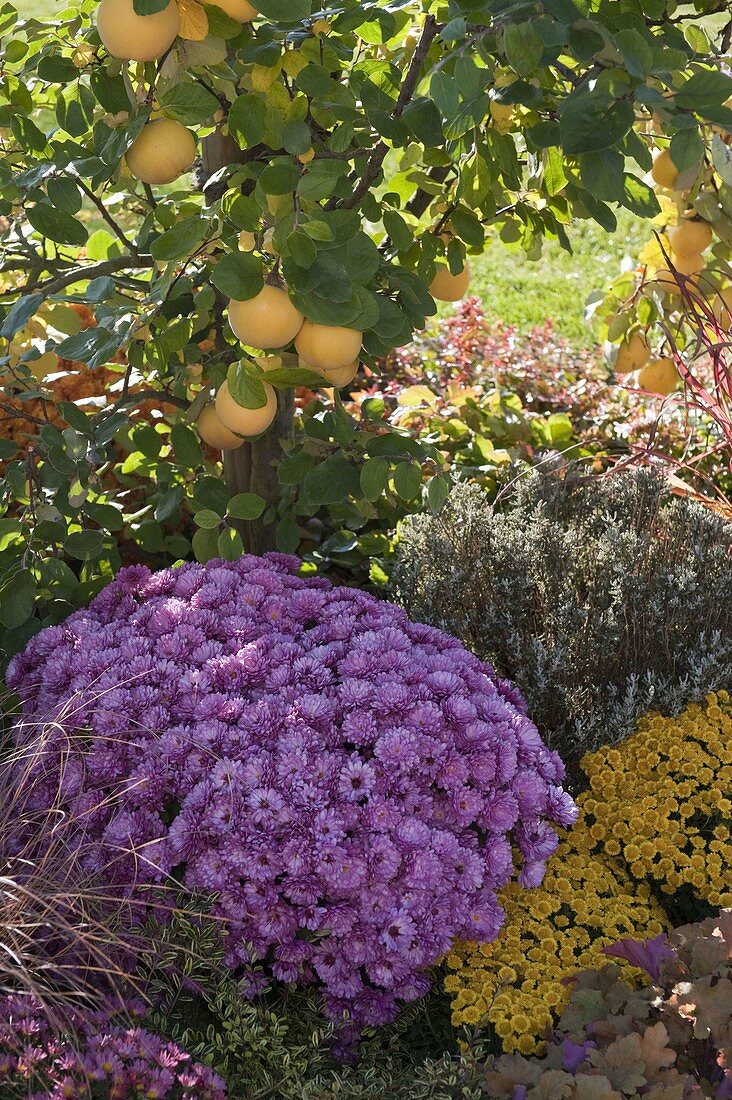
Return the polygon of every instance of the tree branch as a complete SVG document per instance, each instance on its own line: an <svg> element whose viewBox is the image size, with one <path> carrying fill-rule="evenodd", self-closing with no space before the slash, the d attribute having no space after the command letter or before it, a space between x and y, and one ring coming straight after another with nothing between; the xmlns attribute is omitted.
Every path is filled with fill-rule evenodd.
<svg viewBox="0 0 732 1100"><path fill-rule="evenodd" d="M129 252L136 257L137 249L133 242L128 239L120 227L110 215L103 202L84 181L75 176L75 181L80 188L87 197L94 205L103 219L117 237Z"/></svg>
<svg viewBox="0 0 732 1100"><path fill-rule="evenodd" d="M433 15L429 15L425 21L420 38L413 55L392 114L393 118L399 118L414 95L424 63L431 45L439 30L439 25ZM389 148L385 141L380 140L375 147L365 168L362 176L352 195L339 205L344 209L351 209L357 206L370 189L374 181L378 177Z"/></svg>
<svg viewBox="0 0 732 1100"><path fill-rule="evenodd" d="M77 282L111 274L126 268L153 268L155 261L151 255L138 255L133 257L129 256L113 258L85 266L77 266L55 278L39 282L27 284L19 290L21 295L41 290L46 296L56 293ZM10 297L18 294L18 288L0 295L0 297Z"/></svg>

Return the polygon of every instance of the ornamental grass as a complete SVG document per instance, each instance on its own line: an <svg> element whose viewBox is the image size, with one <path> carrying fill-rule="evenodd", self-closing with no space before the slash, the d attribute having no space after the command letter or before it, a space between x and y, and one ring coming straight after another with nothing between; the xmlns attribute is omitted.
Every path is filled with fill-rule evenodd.
<svg viewBox="0 0 732 1100"><path fill-rule="evenodd" d="M321 989L330 1019L357 1030L393 1019L402 1004L419 999L430 988L429 970L458 938L495 939L504 918L496 893L515 876L522 887L538 885L559 839L551 823L571 825L577 813L561 785L564 765L542 743L518 693L455 640L428 626L411 623L402 610L354 589L334 587L324 578L299 575L299 560L277 554L178 567L153 574L140 565L125 570L84 610L35 636L9 670L9 682L23 700L23 716L13 735L22 748L27 722L45 721L49 732L44 760L34 779L34 801L43 810L54 804L76 822L89 848L83 866L99 869L132 897L170 881L210 896L212 914L226 922L225 957L250 997L268 979ZM58 803L60 769L65 780Z"/></svg>

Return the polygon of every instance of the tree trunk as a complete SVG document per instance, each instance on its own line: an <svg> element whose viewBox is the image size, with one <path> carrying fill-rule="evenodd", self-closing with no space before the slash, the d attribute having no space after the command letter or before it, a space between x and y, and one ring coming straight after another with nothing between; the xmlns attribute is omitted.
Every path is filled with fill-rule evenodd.
<svg viewBox="0 0 732 1100"><path fill-rule="evenodd" d="M294 396L291 390L278 390L277 394L278 410L276 418L270 429L259 439L245 443L237 449L223 453L224 475L227 487L235 494L247 492L255 493L266 501L267 509L260 520L236 522L246 550L258 554L275 549L276 509L280 495L276 466L284 454L283 442L289 442L292 436L294 412ZM223 167L245 160L244 153L232 137L216 131L203 140L199 186L208 205L225 193L226 185L208 185L208 180Z"/></svg>
<svg viewBox="0 0 732 1100"><path fill-rule="evenodd" d="M292 390L277 390L278 411L274 423L263 436L234 450L224 452L224 474L227 487L234 493L252 492L263 498L267 504L265 514L258 520L241 522L238 526L247 552L259 554L276 549L275 540L277 518L276 510L280 495L280 487L277 474L277 465L284 455L283 444L290 442L292 435L294 411L294 395Z"/></svg>

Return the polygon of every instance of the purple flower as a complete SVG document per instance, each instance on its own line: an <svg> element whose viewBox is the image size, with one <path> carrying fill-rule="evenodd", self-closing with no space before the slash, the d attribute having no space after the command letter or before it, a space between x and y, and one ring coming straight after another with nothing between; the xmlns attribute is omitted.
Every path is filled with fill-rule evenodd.
<svg viewBox="0 0 732 1100"><path fill-rule="evenodd" d="M56 806L83 824L94 869L113 868L114 879L133 892L181 873L186 886L210 893L212 910L226 931L226 961L247 971L245 995L256 996L267 979L318 985L343 1040L364 1026L387 1022L428 988L427 972L458 938L493 940L504 919L496 894L514 876L525 886L537 885L557 839L552 823L571 824L575 806L562 789L563 765L543 745L519 694L451 637L409 620L404 611L355 589L333 587L325 578L300 576L298 560L276 554L185 566L153 575L141 567L125 570L84 610L35 636L11 665L7 683L23 698L24 714L13 735L20 746L39 722L49 721L46 753L31 795L38 809ZM174 1067L165 1064L150 1088L164 1090Z"/></svg>
<svg viewBox="0 0 732 1100"><path fill-rule="evenodd" d="M131 1004L125 1007L86 1013L76 1010L66 1013L64 1022L69 1034L54 1031L41 1003L27 997L3 996L0 1000L0 1071L4 1085L12 1094L33 1096L39 1100L66 1097L87 1097L93 1094L89 1082L104 1082L103 1094L113 1096L143 1095L153 1100L185 1096L191 1100L226 1100L226 1089L223 1081L209 1068L193 1062L190 1055L175 1044L148 1032L136 1025L136 1017L141 1016L141 1005Z"/></svg>

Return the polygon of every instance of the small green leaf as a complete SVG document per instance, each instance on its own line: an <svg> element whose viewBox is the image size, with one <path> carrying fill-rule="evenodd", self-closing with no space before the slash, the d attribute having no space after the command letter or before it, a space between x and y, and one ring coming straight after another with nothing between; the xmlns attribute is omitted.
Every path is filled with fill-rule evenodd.
<svg viewBox="0 0 732 1100"><path fill-rule="evenodd" d="M220 557L227 561L235 561L243 555L244 549L241 537L237 531L231 527L225 527L223 531L219 534L217 548Z"/></svg>
<svg viewBox="0 0 732 1100"><path fill-rule="evenodd" d="M264 386L260 369L253 363L247 360L230 364L227 375L228 390L235 402L244 408L253 409L263 408L267 403L267 396Z"/></svg>
<svg viewBox="0 0 732 1100"><path fill-rule="evenodd" d="M303 486L305 495L311 505L334 504L346 500L350 495L357 496L360 490L359 477L356 468L341 454L334 454L315 467L306 475Z"/></svg>
<svg viewBox="0 0 732 1100"><path fill-rule="evenodd" d="M278 467L278 478L281 484L288 485L300 484L308 472L315 464L315 458L303 450L282 460Z"/></svg>
<svg viewBox="0 0 732 1100"><path fill-rule="evenodd" d="M192 429L183 424L175 424L171 431L171 441L175 457L178 462L190 469L198 467L203 460L203 452L197 435Z"/></svg>
<svg viewBox="0 0 732 1100"><path fill-rule="evenodd" d="M24 624L32 614L36 590L36 583L32 573L27 569L20 569L7 577L0 587L0 622L8 629L16 629Z"/></svg>
<svg viewBox="0 0 732 1100"><path fill-rule="evenodd" d="M99 556L103 547L103 532L89 529L68 534L63 547L70 556L83 561L89 561Z"/></svg>
<svg viewBox="0 0 732 1100"><path fill-rule="evenodd" d="M222 517L216 512L210 509L202 509L194 514L194 521L197 527L207 530L213 530L218 529L222 522Z"/></svg>
<svg viewBox="0 0 732 1100"><path fill-rule="evenodd" d="M266 505L266 501L261 497L253 493L241 493L232 497L227 506L227 516L231 518L245 520L251 520L259 518L264 512Z"/></svg>
<svg viewBox="0 0 732 1100"><path fill-rule="evenodd" d="M228 501L232 495L220 478L208 475L198 478L193 488L193 498L201 507L210 509L221 515L225 514Z"/></svg>
<svg viewBox="0 0 732 1100"><path fill-rule="evenodd" d="M199 563L204 564L208 561L219 556L218 543L218 534L217 530L211 529L198 529L192 537L192 548L196 559Z"/></svg>
<svg viewBox="0 0 732 1100"><path fill-rule="evenodd" d="M142 16L157 14L165 9L168 5L169 0L133 0L133 7L136 14Z"/></svg>
<svg viewBox="0 0 732 1100"><path fill-rule="evenodd" d="M79 246L85 245L88 234L84 225L74 217L51 205L50 202L42 201L27 209L26 213L28 220L35 230L43 236L57 243Z"/></svg>
<svg viewBox="0 0 732 1100"><path fill-rule="evenodd" d="M263 289L263 270L261 261L251 253L239 252L227 254L219 261L214 269L211 280L214 286L232 300L245 301L254 297Z"/></svg>
<svg viewBox="0 0 732 1100"><path fill-rule="evenodd" d="M441 475L437 475L430 480L427 487L427 497L429 508L434 514L440 511L449 495L450 488L447 479Z"/></svg>
<svg viewBox="0 0 732 1100"><path fill-rule="evenodd" d="M198 214L179 221L155 240L152 245L150 250L154 258L159 261L165 262L191 255L204 238L207 230L206 221Z"/></svg>
<svg viewBox="0 0 732 1100"><path fill-rule="evenodd" d="M387 459L382 457L368 458L360 470L360 485L363 495L367 500L374 501L380 497L386 488L388 481L391 467Z"/></svg>
<svg viewBox="0 0 732 1100"><path fill-rule="evenodd" d="M411 500L418 494L422 481L422 476L420 467L414 463L408 462L402 462L396 466L393 474L394 486L397 493L403 500Z"/></svg>
<svg viewBox="0 0 732 1100"><path fill-rule="evenodd" d="M219 102L213 94L199 84L186 81L172 87L160 96L160 104L164 109L166 117L171 117L187 126L192 125L200 125L213 116L219 107Z"/></svg>
<svg viewBox="0 0 732 1100"><path fill-rule="evenodd" d="M504 27L503 45L507 60L513 69L521 76L528 76L540 63L544 49L543 42L529 21L520 24L510 23Z"/></svg>
<svg viewBox="0 0 732 1100"><path fill-rule="evenodd" d="M20 330L35 313L43 300L43 294L35 293L20 298L12 305L0 329L0 336L9 340Z"/></svg>
<svg viewBox="0 0 732 1100"><path fill-rule="evenodd" d="M282 144L284 149L291 154L296 155L308 152L312 146L312 138L309 126L303 121L295 120L286 124L282 132Z"/></svg>
<svg viewBox="0 0 732 1100"><path fill-rule="evenodd" d="M619 143L632 126L634 113L631 103L626 100L616 100L602 92L592 93L584 91L572 94L565 102L560 119L560 131L562 146L566 154L575 154L611 148Z"/></svg>
<svg viewBox="0 0 732 1100"><path fill-rule="evenodd" d="M275 535L276 549L283 553L293 554L297 552L301 539L300 531L296 522L293 516L288 515L279 522L276 529Z"/></svg>
<svg viewBox="0 0 732 1100"><path fill-rule="evenodd" d="M174 515L183 496L183 490L181 486L176 486L167 490L161 497L154 510L154 517L157 522L162 522Z"/></svg>
<svg viewBox="0 0 732 1100"><path fill-rule="evenodd" d="M327 385L322 375L308 369L299 367L287 368L282 367L266 372L266 381L276 387L293 387L304 386L314 389Z"/></svg>
<svg viewBox="0 0 732 1100"><path fill-rule="evenodd" d="M679 172L683 172L701 163L705 150L705 145L697 127L681 129L672 138L669 150L671 158Z"/></svg>

